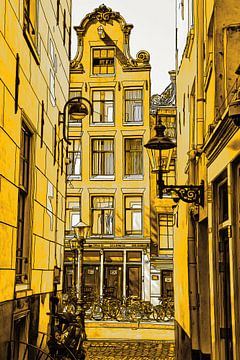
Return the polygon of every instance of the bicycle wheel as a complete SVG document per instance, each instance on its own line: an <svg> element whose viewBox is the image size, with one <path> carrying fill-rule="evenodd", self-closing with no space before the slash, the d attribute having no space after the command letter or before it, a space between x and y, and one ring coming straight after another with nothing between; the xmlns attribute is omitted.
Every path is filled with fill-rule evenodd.
<svg viewBox="0 0 240 360"><path fill-rule="evenodd" d="M118 316L120 312L120 305L118 301L114 301L110 302L109 306L108 311L110 318L117 320Z"/></svg>
<svg viewBox="0 0 240 360"><path fill-rule="evenodd" d="M104 313L103 309L101 305L97 303L98 304L94 304L93 308L93 312L92 317L94 320L99 320L99 321L103 319L104 317Z"/></svg>
<svg viewBox="0 0 240 360"><path fill-rule="evenodd" d="M168 303L167 307L166 308L166 319L167 319L166 321L172 320L174 317L174 307L173 303Z"/></svg>
<svg viewBox="0 0 240 360"><path fill-rule="evenodd" d="M162 306L156 305L153 310L153 316L154 320L159 321L157 322L164 321L165 317L165 311Z"/></svg>

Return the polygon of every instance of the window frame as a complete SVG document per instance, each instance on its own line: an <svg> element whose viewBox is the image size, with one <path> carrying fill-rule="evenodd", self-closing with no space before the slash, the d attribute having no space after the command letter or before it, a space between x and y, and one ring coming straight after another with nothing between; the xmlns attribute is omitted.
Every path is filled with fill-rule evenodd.
<svg viewBox="0 0 240 360"><path fill-rule="evenodd" d="M113 137L103 138L96 137L92 137L91 140L91 179L98 180L103 180L101 179L110 180L114 180L115 176L115 142ZM100 144L100 149L95 149L94 151L94 142L97 142L95 141L102 142L107 141L111 141L112 143L112 149L108 150L103 149L103 151L101 148L103 144ZM112 168L112 173L106 174L105 171L104 167L107 162L105 158L105 154L112 154L112 164L110 164ZM94 165L96 163L99 171L99 165L101 169L100 174L98 170L96 173L95 174ZM96 153L96 162L94 160L95 155Z"/></svg>
<svg viewBox="0 0 240 360"><path fill-rule="evenodd" d="M93 195L92 195L90 200L91 212L91 236L96 237L113 237L115 232L115 211L114 213L115 207L115 199L113 195L107 194L98 195L100 194L95 194ZM105 211L109 211L110 210L112 217L112 224L111 222L112 229L111 233L106 233L104 232L105 226L107 227L104 221L105 215ZM99 199L109 199L109 204L111 199L112 203L112 206L105 207L103 206L98 207L94 207L94 200L98 198ZM99 211L100 209L100 232L94 233L94 219L95 221L94 212L95 212ZM101 204L101 201L98 203Z"/></svg>
<svg viewBox="0 0 240 360"><path fill-rule="evenodd" d="M116 59L115 61L116 56L116 52L115 47L92 47L91 52L91 75L94 76L98 77L98 76L102 77L107 76L114 76L116 72ZM108 68L113 67L113 72L107 72L106 70L106 73L98 72L94 72L94 68L96 68L96 65L94 65L94 60L98 59L104 61L102 60L109 60L113 59L113 63L108 66L108 64L103 65L100 64L98 65L100 69L104 69L103 68L105 65L108 71ZM101 56L101 52L103 52L104 51L113 51L113 57L107 56ZM100 57L94 56L94 52L95 52L98 51L100 52Z"/></svg>
<svg viewBox="0 0 240 360"><path fill-rule="evenodd" d="M72 144L68 146L67 156L70 162L67 166L67 180L76 179L80 180L82 177L82 145L81 138L70 138L71 143ZM73 168L72 164L73 166L74 161L72 161L72 159L76 160L76 156L79 160L79 174L73 173L74 172L69 173L69 168ZM79 149L75 150L75 145L78 142Z"/></svg>
<svg viewBox="0 0 240 360"><path fill-rule="evenodd" d="M174 221L174 214L170 212L166 213L168 212L165 213L161 212L163 213L158 213L158 236L159 250L173 250L174 248L174 235L173 231ZM162 246L161 245L162 241L161 240L161 236L165 236L163 237L167 239L165 241L167 244L168 245L164 247ZM166 219L165 218L164 222L166 225L161 224L162 220L161 222L160 217L164 217L165 215ZM161 231L161 229L166 229L163 234ZM169 233L169 229L172 228L172 233ZM172 246L169 245L172 243ZM170 222L170 227L169 225Z"/></svg>
<svg viewBox="0 0 240 360"><path fill-rule="evenodd" d="M38 45L39 47L38 30L39 26L38 21L38 14L39 0L24 0L23 5L23 34L28 45L34 58L38 65L40 64L39 51Z"/></svg>
<svg viewBox="0 0 240 360"><path fill-rule="evenodd" d="M32 152L33 134L25 122L23 120L21 128L20 153L19 178L18 204L17 225L17 237L16 260L16 272L15 276L16 280L16 285L24 285L28 284L30 280L29 277L30 266L29 261L31 236L30 223L32 196L31 188L32 184L32 172L33 168L32 159Z"/></svg>
<svg viewBox="0 0 240 360"><path fill-rule="evenodd" d="M142 125L143 123L144 103L144 93L142 85L141 87L128 88L124 88L124 117L123 121L124 125ZM141 109L141 119L139 120L134 120L134 105L134 101L138 103L135 105L135 107L140 105ZM128 91L129 93L132 92L133 94L134 90L135 92L140 91L141 91L141 97L139 98L132 99L130 95L129 99L127 96ZM132 111L131 118L129 115L128 108L127 104L132 102L133 104L129 104L130 111L132 109L131 113ZM129 121L127 118L127 114L130 119ZM139 105L138 101L139 102L141 103Z"/></svg>
<svg viewBox="0 0 240 360"><path fill-rule="evenodd" d="M124 236L138 237L141 236L142 238L144 229L143 228L144 225L143 220L143 198L142 194L128 194L124 196ZM139 211L141 215L141 219L140 230L134 230L133 227L134 227L133 222L134 221L132 215L135 213L139 213ZM133 208L135 207L127 207L127 199L129 199L130 198L135 199L135 203L137 203L140 199L140 209L139 207ZM126 219L130 217L127 216L127 214L130 210L131 220L131 229L127 231L127 223Z"/></svg>
<svg viewBox="0 0 240 360"><path fill-rule="evenodd" d="M93 112L91 120L91 124L95 126L97 125L104 126L114 125L115 123L115 93L114 89L111 88L107 89L99 89L95 88L97 89L92 89L92 95L91 93L92 100ZM109 112L108 111L108 105L112 105L112 107L110 106L109 108L112 108L112 121L107 121L101 120L106 117L105 113ZM112 93L112 100L106 100L106 93ZM94 96L98 91L100 94L99 99L95 100ZM97 111L96 107L98 103L101 111ZM99 115L100 120L96 122L95 118L97 118L97 115Z"/></svg>
<svg viewBox="0 0 240 360"><path fill-rule="evenodd" d="M81 219L81 196L75 196L70 195L72 196L67 196L66 203L66 233L70 233L74 232L74 230L71 219L72 219L72 215L78 215L79 219L78 223ZM71 204L76 204L79 206L71 206Z"/></svg>
<svg viewBox="0 0 240 360"><path fill-rule="evenodd" d="M124 179L130 179L128 178L135 179L143 179L143 167L144 169L143 162L144 161L143 154L143 138L141 137L125 137L124 140ZM139 173L134 173L133 171L128 173L127 172L127 167L134 167L135 161L137 157L138 159L139 154L141 154L140 165L140 169ZM140 140L141 143L139 149L130 149L132 148L127 149L127 142L129 142L134 141L135 139L135 141ZM130 160L130 166L127 165ZM133 156L130 155L133 154ZM126 155L129 154L128 156Z"/></svg>

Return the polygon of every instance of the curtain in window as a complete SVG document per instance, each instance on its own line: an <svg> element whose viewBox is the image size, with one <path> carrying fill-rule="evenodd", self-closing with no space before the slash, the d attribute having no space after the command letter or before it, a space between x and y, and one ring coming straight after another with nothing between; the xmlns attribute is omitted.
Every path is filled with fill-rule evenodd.
<svg viewBox="0 0 240 360"><path fill-rule="evenodd" d="M113 175L114 173L114 161L113 140L93 140L92 150L92 154L93 158L92 161L92 174L93 176L102 175Z"/></svg>
<svg viewBox="0 0 240 360"><path fill-rule="evenodd" d="M125 139L125 175L142 175L143 173L143 168L142 139Z"/></svg>

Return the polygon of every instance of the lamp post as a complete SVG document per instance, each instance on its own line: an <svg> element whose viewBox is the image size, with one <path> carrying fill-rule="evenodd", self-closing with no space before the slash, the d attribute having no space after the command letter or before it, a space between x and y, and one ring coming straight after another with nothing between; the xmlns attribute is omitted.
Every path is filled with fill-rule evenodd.
<svg viewBox="0 0 240 360"><path fill-rule="evenodd" d="M76 312L76 317L80 325L80 331L82 331L82 339L84 340L86 339L85 326L84 312L83 305L83 257L84 243L87 237L89 232L90 226L81 221L73 226L75 234L74 238L71 241L71 248L77 251L77 265L76 290L77 301Z"/></svg>
<svg viewBox="0 0 240 360"><path fill-rule="evenodd" d="M150 161L153 171L157 171L158 198L163 198L164 192L169 192L173 191L177 194L179 198L185 202L198 204L203 206L204 192L204 186L202 182L201 185L165 185L163 178L164 171L162 161L162 151L172 149L176 147L176 143L164 134L166 127L162 124L161 117L155 127L156 132L156 136L150 139L147 144L143 146L147 148Z"/></svg>

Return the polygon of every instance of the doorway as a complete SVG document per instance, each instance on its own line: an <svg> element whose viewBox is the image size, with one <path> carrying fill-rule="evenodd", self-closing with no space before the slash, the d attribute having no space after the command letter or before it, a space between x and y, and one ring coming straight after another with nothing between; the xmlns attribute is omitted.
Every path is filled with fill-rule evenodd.
<svg viewBox="0 0 240 360"><path fill-rule="evenodd" d="M141 270L141 266L137 265L127 265L127 284L126 293L127 297L132 296L137 297L140 299L141 297L142 280L141 282L142 275Z"/></svg>
<svg viewBox="0 0 240 360"><path fill-rule="evenodd" d="M123 269L122 265L105 265L104 268L104 276L103 293L104 295L112 298L121 299L122 297L122 293L123 273L122 269Z"/></svg>
<svg viewBox="0 0 240 360"><path fill-rule="evenodd" d="M164 297L173 297L174 293L173 292L173 271L171 270L162 270L162 279L161 296Z"/></svg>

